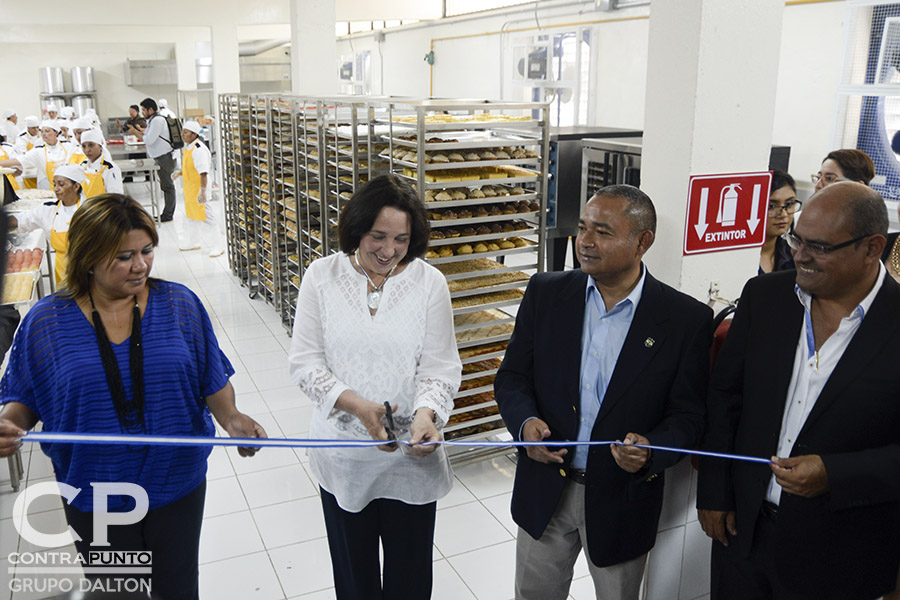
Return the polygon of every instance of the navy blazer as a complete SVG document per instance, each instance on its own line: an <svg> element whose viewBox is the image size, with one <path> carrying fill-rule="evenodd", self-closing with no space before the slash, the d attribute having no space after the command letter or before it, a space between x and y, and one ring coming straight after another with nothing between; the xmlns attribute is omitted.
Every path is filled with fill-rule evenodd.
<svg viewBox="0 0 900 600"><path fill-rule="evenodd" d="M820 497L809 499L782 492L776 525L776 563L785 582L802 598L831 599L874 598L894 589L900 560L900 377L897 349L900 338L900 287L888 274L880 291L822 391L793 446L792 456L815 454L822 456L831 489ZM768 458L776 453L804 312L794 292L796 271L786 271L753 278L747 283L712 376L708 412L709 425L702 447L706 449ZM732 542L745 557L750 553L755 527L771 476L769 465L701 458L698 485L698 509L736 511L737 536Z"/></svg>
<svg viewBox="0 0 900 600"><path fill-rule="evenodd" d="M643 434L655 445L693 448L699 441L703 424L712 330L712 312L708 307L647 275L641 296L592 432L591 440L621 440L630 432ZM497 403L510 432L518 439L521 426L530 417L539 417L549 425L552 440L577 440L580 411L580 370L587 275L578 270L534 275L519 308L514 331L494 384ZM615 462L608 446L593 447L588 455L585 506L589 558L599 567L621 563L647 553L655 541L664 490L663 471L683 457L677 453L655 452L649 469L637 476L624 471ZM557 507L566 480L565 469L575 450L566 453L566 466L544 464L532 460L520 449L512 502L512 517L532 538L539 539Z"/></svg>

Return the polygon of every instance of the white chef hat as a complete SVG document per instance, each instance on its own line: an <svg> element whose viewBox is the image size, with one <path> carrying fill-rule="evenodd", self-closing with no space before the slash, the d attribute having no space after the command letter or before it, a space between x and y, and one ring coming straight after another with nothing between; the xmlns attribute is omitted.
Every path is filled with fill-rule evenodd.
<svg viewBox="0 0 900 600"><path fill-rule="evenodd" d="M58 112L58 107L54 104L52 103L47 105L46 109L48 113L51 112Z"/></svg>
<svg viewBox="0 0 900 600"><path fill-rule="evenodd" d="M199 136L202 130L202 126L196 121L192 120L185 122L182 128L192 132Z"/></svg>
<svg viewBox="0 0 900 600"><path fill-rule="evenodd" d="M157 103L159 108L167 108L167 100L164 98L160 98Z"/></svg>
<svg viewBox="0 0 900 600"><path fill-rule="evenodd" d="M79 165L71 164L66 164L56 168L54 175L67 178L76 183L80 184L84 182L86 178L85 177L84 171Z"/></svg>
<svg viewBox="0 0 900 600"><path fill-rule="evenodd" d="M58 121L54 120L48 120L41 121L40 126L42 128L49 128L54 129L57 133L61 132L61 128Z"/></svg>
<svg viewBox="0 0 900 600"><path fill-rule="evenodd" d="M92 142L102 146L104 142L102 134L98 130L94 129L90 129L83 132L80 139L82 145L86 142Z"/></svg>
<svg viewBox="0 0 900 600"><path fill-rule="evenodd" d="M34 127L38 127L40 123L36 116L31 115L25 118L25 125L29 128Z"/></svg>
<svg viewBox="0 0 900 600"><path fill-rule="evenodd" d="M6 109L3 113L3 119L8 119L13 116L14 116L18 113L13 109Z"/></svg>
<svg viewBox="0 0 900 600"><path fill-rule="evenodd" d="M84 118L78 118L73 121L71 125L71 130L90 130L92 127L90 121Z"/></svg>
<svg viewBox="0 0 900 600"><path fill-rule="evenodd" d="M60 115L65 118L68 119L74 116L74 108L71 106L63 106L60 110Z"/></svg>

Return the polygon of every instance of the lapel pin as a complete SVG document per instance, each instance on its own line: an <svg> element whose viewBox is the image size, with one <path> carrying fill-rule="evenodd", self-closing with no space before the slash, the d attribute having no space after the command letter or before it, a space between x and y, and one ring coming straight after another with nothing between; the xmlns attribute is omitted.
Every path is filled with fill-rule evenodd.
<svg viewBox="0 0 900 600"><path fill-rule="evenodd" d="M644 344L646 348L650 348L655 344L655 340L651 337L648 337L644 342Z"/></svg>

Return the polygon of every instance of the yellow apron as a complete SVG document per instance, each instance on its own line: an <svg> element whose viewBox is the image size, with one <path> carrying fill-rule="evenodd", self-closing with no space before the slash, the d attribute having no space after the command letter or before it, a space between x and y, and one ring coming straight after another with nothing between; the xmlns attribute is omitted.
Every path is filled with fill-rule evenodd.
<svg viewBox="0 0 900 600"><path fill-rule="evenodd" d="M13 190L19 190L20 188L15 178L12 174L7 174L6 176L12 186ZM8 153L0 146L0 160L5 160L9 158Z"/></svg>
<svg viewBox="0 0 900 600"><path fill-rule="evenodd" d="M85 173L86 180L81 184L85 197L89 198L106 193L105 187L105 183L102 176L104 171L108 169L108 165L104 164L98 173Z"/></svg>
<svg viewBox="0 0 900 600"><path fill-rule="evenodd" d="M27 178L23 178L23 185L24 189L37 189L37 177L29 177ZM34 144L29 137L28 142L26 150L31 150L34 146Z"/></svg>
<svg viewBox="0 0 900 600"><path fill-rule="evenodd" d="M88 158L83 152L80 145L77 145L77 147L70 156L68 162L70 164L74 164L79 165Z"/></svg>
<svg viewBox="0 0 900 600"><path fill-rule="evenodd" d="M64 232L58 232L53 229L53 225L57 217L60 203L59 202L51 222L50 241L50 245L56 251L55 266L55 277L58 288L65 274L67 265L68 235L68 231ZM77 205L80 206L80 198Z"/></svg>
<svg viewBox="0 0 900 600"><path fill-rule="evenodd" d="M198 221L206 221L206 207L197 202L201 184L201 177L194 166L192 154L194 146L184 151L182 165L183 186L185 201L185 211L187 218Z"/></svg>
<svg viewBox="0 0 900 600"><path fill-rule="evenodd" d="M65 165L65 159L61 160L63 161L52 162L48 159L47 147L45 144L44 148L45 166L45 171L49 184L49 188L47 189L53 190L53 179L56 169L61 166Z"/></svg>

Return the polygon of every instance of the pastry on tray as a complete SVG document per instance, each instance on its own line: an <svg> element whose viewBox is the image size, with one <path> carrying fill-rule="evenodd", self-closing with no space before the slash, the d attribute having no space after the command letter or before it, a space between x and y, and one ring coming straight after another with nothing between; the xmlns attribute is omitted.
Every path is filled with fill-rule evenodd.
<svg viewBox="0 0 900 600"><path fill-rule="evenodd" d="M496 157L496 159L501 160L509 160L510 156L506 151L502 149L499 149L494 151L494 153Z"/></svg>
<svg viewBox="0 0 900 600"><path fill-rule="evenodd" d="M474 250L472 246L468 244L462 244L456 248L456 255L463 255L472 254Z"/></svg>
<svg viewBox="0 0 900 600"><path fill-rule="evenodd" d="M452 247L448 246L442 246L439 251L439 257L446 258L444 257L449 257L453 256L454 253Z"/></svg>
<svg viewBox="0 0 900 600"><path fill-rule="evenodd" d="M454 228L447 228L443 230L446 239L447 238L451 238L460 237L460 232L458 229Z"/></svg>
<svg viewBox="0 0 900 600"><path fill-rule="evenodd" d="M450 195L453 200L464 200L468 198L464 190L460 189L450 190Z"/></svg>
<svg viewBox="0 0 900 600"><path fill-rule="evenodd" d="M455 152L448 154L447 156L450 162L465 162L465 159L462 154Z"/></svg>
<svg viewBox="0 0 900 600"><path fill-rule="evenodd" d="M470 226L467 226L460 229L461 236L464 237L472 236L476 235L476 231L474 227Z"/></svg>
<svg viewBox="0 0 900 600"><path fill-rule="evenodd" d="M479 188L474 188L469 190L468 195L469 198L484 198L485 196L481 189Z"/></svg>
<svg viewBox="0 0 900 600"><path fill-rule="evenodd" d="M477 253L481 253L489 251L488 250L487 245L483 243L478 243L473 247L473 251Z"/></svg>
<svg viewBox="0 0 900 600"><path fill-rule="evenodd" d="M477 161L481 160L479 155L477 153L473 152L467 152L464 157L466 161Z"/></svg>
<svg viewBox="0 0 900 600"><path fill-rule="evenodd" d="M451 162L447 155L440 153L433 153L432 156L432 163L438 164L439 163L447 163Z"/></svg>
<svg viewBox="0 0 900 600"><path fill-rule="evenodd" d="M443 190L434 195L434 201L444 202L445 201L449 201L453 199L453 198L450 192Z"/></svg>

